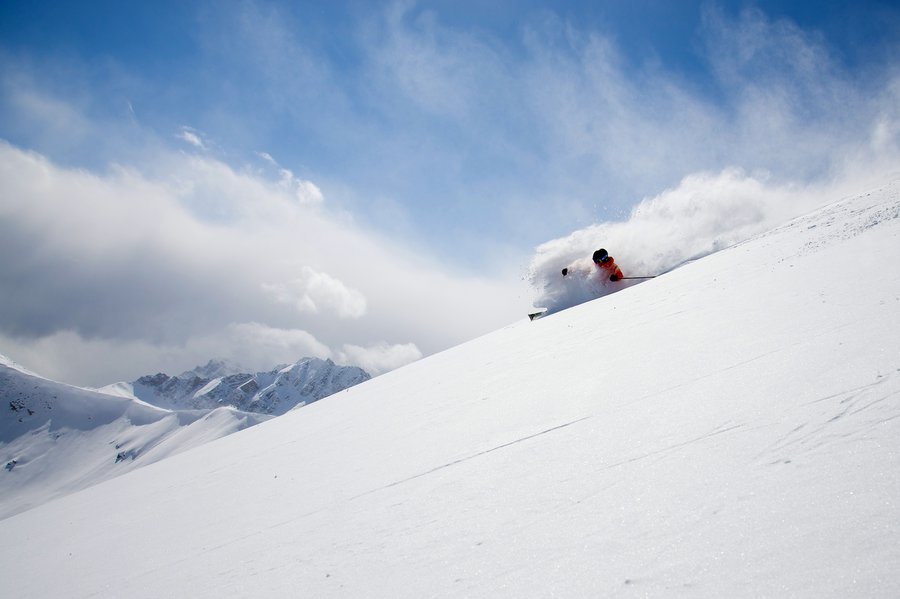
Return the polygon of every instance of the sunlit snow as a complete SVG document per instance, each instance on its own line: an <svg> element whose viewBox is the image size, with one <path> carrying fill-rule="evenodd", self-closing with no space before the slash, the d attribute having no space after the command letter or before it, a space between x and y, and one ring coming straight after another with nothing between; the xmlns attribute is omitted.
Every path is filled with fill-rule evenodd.
<svg viewBox="0 0 900 599"><path fill-rule="evenodd" d="M900 272L893 261L900 244L900 181L832 204L649 281L531 322L521 322L363 383L340 395L0 521L0 595L11 597L787 597L897 597L900 593Z"/></svg>

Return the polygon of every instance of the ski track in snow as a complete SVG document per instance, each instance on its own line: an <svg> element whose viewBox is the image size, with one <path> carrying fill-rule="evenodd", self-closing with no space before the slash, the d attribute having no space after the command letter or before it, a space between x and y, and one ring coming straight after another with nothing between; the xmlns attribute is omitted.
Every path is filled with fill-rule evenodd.
<svg viewBox="0 0 900 599"><path fill-rule="evenodd" d="M815 406L820 410L813 415L817 418L800 423L758 456L778 455L773 463L790 463L797 454L810 452L840 441L864 436L873 428L881 426L900 417L895 405L889 405L887 401L900 399L900 378L895 374L890 376L881 376L873 383L831 395L802 404L803 407ZM785 414L785 420L790 419L790 414Z"/></svg>
<svg viewBox="0 0 900 599"><path fill-rule="evenodd" d="M641 455L629 458L607 465L606 468L611 469L659 455L664 454L705 441L713 437L734 431L743 428L743 424L735 424L733 425L723 425L709 432L685 441L675 443Z"/></svg>
<svg viewBox="0 0 900 599"><path fill-rule="evenodd" d="M381 487L358 495L351 499L357 499L386 489L391 488L434 473L439 471L480 457L493 452L530 440L573 425L591 418L591 416L587 416L532 434L518 438L514 440L441 465L424 472L391 483Z"/></svg>

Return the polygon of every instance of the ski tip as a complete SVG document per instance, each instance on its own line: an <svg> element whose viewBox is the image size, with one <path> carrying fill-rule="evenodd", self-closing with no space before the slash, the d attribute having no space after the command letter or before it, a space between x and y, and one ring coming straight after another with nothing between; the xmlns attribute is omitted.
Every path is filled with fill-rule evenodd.
<svg viewBox="0 0 900 599"><path fill-rule="evenodd" d="M539 318L545 314L547 310L546 309L531 313L528 314L529 320L533 321Z"/></svg>

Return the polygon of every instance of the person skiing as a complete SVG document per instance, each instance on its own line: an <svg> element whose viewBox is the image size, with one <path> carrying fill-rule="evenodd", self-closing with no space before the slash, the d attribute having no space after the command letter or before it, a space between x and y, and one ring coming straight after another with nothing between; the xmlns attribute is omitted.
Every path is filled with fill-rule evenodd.
<svg viewBox="0 0 900 599"><path fill-rule="evenodd" d="M609 274L609 280L614 282L623 278L623 273L612 257L608 254L607 250L601 248L595 251L592 258L597 267L605 274Z"/></svg>
<svg viewBox="0 0 900 599"><path fill-rule="evenodd" d="M624 276L620 268L615 262L613 257L608 254L607 250L602 248L595 251L592 257L593 261L604 275L608 275L609 280L614 282L621 280ZM565 276L568 274L568 267L562 269L562 275Z"/></svg>

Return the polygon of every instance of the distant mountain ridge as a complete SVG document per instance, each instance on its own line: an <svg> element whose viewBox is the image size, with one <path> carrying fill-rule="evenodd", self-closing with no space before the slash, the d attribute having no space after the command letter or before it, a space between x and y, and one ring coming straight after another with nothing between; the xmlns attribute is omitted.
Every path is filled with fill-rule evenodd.
<svg viewBox="0 0 900 599"><path fill-rule="evenodd" d="M211 379L239 373L248 372L249 371L240 365L230 360L220 358L211 360L205 365L194 368L181 374L180 377L185 378L192 375L207 379Z"/></svg>
<svg viewBox="0 0 900 599"><path fill-rule="evenodd" d="M236 364L218 359L173 377L162 373L143 377L132 383L118 383L99 389L79 388L47 379L0 355L0 480L0 520L50 500L87 487L252 426L293 409L331 395L370 378L363 369L339 366L328 360L308 358L261 373L243 375Z"/></svg>
<svg viewBox="0 0 900 599"><path fill-rule="evenodd" d="M240 411L228 406L213 410L166 410L137 400L123 393L111 394L72 386L43 378L0 354L0 466L0 519L28 509L52 499L90 486L246 428L272 418L268 415Z"/></svg>
<svg viewBox="0 0 900 599"><path fill-rule="evenodd" d="M277 366L268 372L247 373L239 372L239 366L223 360L216 360L176 376L159 373L142 377L131 383L120 383L99 389L100 391L116 395L131 396L146 403L167 409L181 410L212 409L229 406L245 411L277 416L297 407L311 403L370 379L370 375L361 368L350 366L339 366L329 359L304 358L295 363Z"/></svg>

